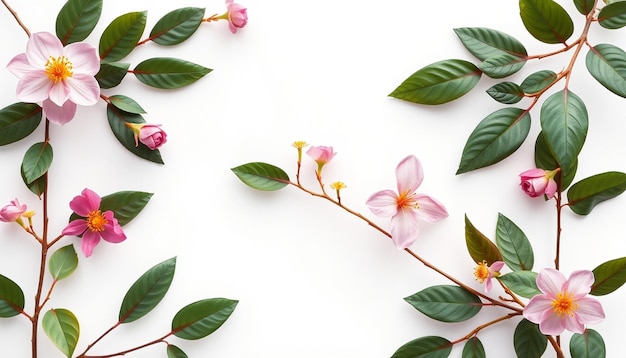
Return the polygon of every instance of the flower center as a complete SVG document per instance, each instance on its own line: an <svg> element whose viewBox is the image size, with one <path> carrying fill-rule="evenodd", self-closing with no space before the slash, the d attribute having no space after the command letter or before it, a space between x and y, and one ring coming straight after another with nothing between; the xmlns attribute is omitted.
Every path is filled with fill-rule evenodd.
<svg viewBox="0 0 626 358"><path fill-rule="evenodd" d="M557 297L553 300L551 304L552 304L553 312L560 316L566 314L572 316L578 308L578 306L575 302L572 295L566 291L565 292L559 293Z"/></svg>
<svg viewBox="0 0 626 358"><path fill-rule="evenodd" d="M484 262L479 263L477 267L475 268L474 273L476 280L482 283L488 278L489 274L489 269L487 266L486 261L482 261Z"/></svg>
<svg viewBox="0 0 626 358"><path fill-rule="evenodd" d="M72 69L73 68L72 64L67 57L63 56L57 57L50 56L48 60L45 65L46 76L55 83L62 81L69 77L72 77L73 74Z"/></svg>
<svg viewBox="0 0 626 358"><path fill-rule="evenodd" d="M96 232L100 232L104 231L105 227L105 226L108 222L108 221L101 212L100 210L96 210L89 213L87 219L87 225L90 230Z"/></svg>
<svg viewBox="0 0 626 358"><path fill-rule="evenodd" d="M397 206L399 209L404 208L419 209L419 205L413 195L414 194L410 194L407 192L403 192L398 196L397 201Z"/></svg>

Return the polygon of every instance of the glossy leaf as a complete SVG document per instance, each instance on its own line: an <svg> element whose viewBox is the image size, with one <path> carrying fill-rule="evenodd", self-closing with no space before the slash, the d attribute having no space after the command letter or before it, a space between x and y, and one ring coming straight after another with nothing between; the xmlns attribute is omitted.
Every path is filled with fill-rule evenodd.
<svg viewBox="0 0 626 358"><path fill-rule="evenodd" d="M47 186L47 177L45 176L41 176L43 177L38 178L31 183L30 184L26 184L29 190L39 197L42 195ZM26 178L24 172L23 167L21 167L20 172L23 182L26 183Z"/></svg>
<svg viewBox="0 0 626 358"><path fill-rule="evenodd" d="M119 85L128 72L130 65L129 63L101 63L100 69L95 77L99 84L102 89L107 89L115 87Z"/></svg>
<svg viewBox="0 0 626 358"><path fill-rule="evenodd" d="M542 70L534 73L525 78L520 85L523 92L530 95L539 93L543 91L551 85L557 80L557 74L550 70Z"/></svg>
<svg viewBox="0 0 626 358"><path fill-rule="evenodd" d="M583 334L575 333L571 337L569 346L570 352L572 358L606 358L606 350L604 341L600 334L596 331L591 329L586 329Z"/></svg>
<svg viewBox="0 0 626 358"><path fill-rule="evenodd" d="M492 29L479 27L466 27L453 29L457 36L468 51L477 58L482 61L503 55L512 55L521 59L526 58L527 52L522 43L513 37L500 31Z"/></svg>
<svg viewBox="0 0 626 358"><path fill-rule="evenodd" d="M45 333L55 345L66 357L71 358L78 342L80 330L78 320L72 312L66 309L51 309L44 314L42 321L42 327Z"/></svg>
<svg viewBox="0 0 626 358"><path fill-rule="evenodd" d="M6 318L15 316L19 314L23 311L25 303L24 293L17 283L6 277L0 274L0 318Z"/></svg>
<svg viewBox="0 0 626 358"><path fill-rule="evenodd" d="M236 176L245 184L254 189L266 191L274 191L284 188L289 182L289 177L285 171L277 167L270 164L259 162L252 162L232 168L231 169Z"/></svg>
<svg viewBox="0 0 626 358"><path fill-rule="evenodd" d="M478 338L474 336L467 340L464 346L462 353L462 358L486 358L486 354L482 342Z"/></svg>
<svg viewBox="0 0 626 358"><path fill-rule="evenodd" d="M406 343L396 350L391 358L444 358L449 357L453 346L451 342L444 338L436 336L424 336L426 337L421 337Z"/></svg>
<svg viewBox="0 0 626 358"><path fill-rule="evenodd" d="M615 259L603 263L593 269L593 272L595 280L592 286L590 294L597 296L605 295L613 292L622 286L626 281L626 257Z"/></svg>
<svg viewBox="0 0 626 358"><path fill-rule="evenodd" d="M99 52L101 60L105 62L116 62L122 59L132 52L141 38L145 28L147 17L147 11L141 12L133 12L121 15L112 21L105 29L100 39L99 46Z"/></svg>
<svg viewBox="0 0 626 358"><path fill-rule="evenodd" d="M465 60L452 59L437 62L429 65L417 71L401 83L389 96L399 99L415 103L433 105L442 104L452 101L461 97L473 89L478 82L482 73L475 65Z"/></svg>
<svg viewBox="0 0 626 358"><path fill-rule="evenodd" d="M604 6L600 11L598 15L598 21L601 26L608 29L618 29L626 26L626 2L619 1Z"/></svg>
<svg viewBox="0 0 626 358"><path fill-rule="evenodd" d="M524 93L519 85L508 81L504 81L506 82L501 82L494 85L485 91L493 98L493 99L500 103L507 104L514 104L520 101L524 97Z"/></svg>
<svg viewBox="0 0 626 358"><path fill-rule="evenodd" d="M590 13L594 8L595 2L595 0L574 0L574 3L577 9L581 14L586 15Z"/></svg>
<svg viewBox="0 0 626 358"><path fill-rule="evenodd" d="M186 7L171 11L160 19L153 28L150 34L150 39L160 45L169 46L178 44L186 40L195 33L202 22L205 12L205 8Z"/></svg>
<svg viewBox="0 0 626 358"><path fill-rule="evenodd" d="M531 244L524 232L512 221L502 214L499 213L496 229L496 244L502 256L504 261L508 267L515 271L522 270L532 270L534 262L534 256Z"/></svg>
<svg viewBox="0 0 626 358"><path fill-rule="evenodd" d="M238 301L224 298L213 298L195 302L184 307L174 317L172 323L172 331L176 337L188 340L194 340L202 338L212 333L220 327L230 316L238 304Z"/></svg>
<svg viewBox="0 0 626 358"><path fill-rule="evenodd" d="M112 105L121 110L128 113L139 114L146 113L144 109L134 100L132 98L122 95L114 95L109 97L109 100Z"/></svg>
<svg viewBox="0 0 626 358"><path fill-rule="evenodd" d="M525 64L525 60L515 56L508 54L504 54L499 56L489 58L484 61L479 65L479 69L486 75L492 78L502 78L507 77L519 71Z"/></svg>
<svg viewBox="0 0 626 358"><path fill-rule="evenodd" d="M538 325L531 322L523 318L516 327L514 334L514 348L518 358L541 358L547 347L547 337L540 332Z"/></svg>
<svg viewBox="0 0 626 358"><path fill-rule="evenodd" d="M72 243L63 247L54 252L50 257L48 265L51 276L56 280L60 280L68 277L75 271L77 267L79 262L78 257Z"/></svg>
<svg viewBox="0 0 626 358"><path fill-rule="evenodd" d="M531 298L536 295L541 293L536 284L537 273L530 271L514 271L503 275L497 278L500 281L513 292L518 295L525 298Z"/></svg>
<svg viewBox="0 0 626 358"><path fill-rule="evenodd" d="M526 138L530 130L531 120L529 111L517 108L504 108L490 114L481 121L470 135L464 147L459 167L456 174L461 174L497 163L507 157L518 149Z"/></svg>
<svg viewBox="0 0 626 358"><path fill-rule="evenodd" d="M621 172L606 172L589 177L574 184L569 190L567 194L568 200L568 205L571 210L580 215L588 215L594 207L603 201L611 199L623 193L626 189L626 174Z"/></svg>
<svg viewBox="0 0 626 358"><path fill-rule="evenodd" d="M129 151L139 157L158 164L164 164L159 149L152 150L148 147L140 143L136 146L133 131L124 124L125 122L132 123L144 123L146 122L143 117L139 114L130 113L120 110L111 104L107 104L107 115L109 124L112 131L120 143Z"/></svg>
<svg viewBox="0 0 626 358"><path fill-rule="evenodd" d="M602 85L613 93L622 97L626 97L626 52L620 48L609 44L598 44L588 51L586 58L586 66L591 75Z"/></svg>
<svg viewBox="0 0 626 358"><path fill-rule="evenodd" d="M144 316L157 306L161 301L167 292L170 286L174 276L176 263L176 258L171 258L154 266L147 271L137 280L134 283L127 292L123 300L118 317L120 323L127 323L132 322Z"/></svg>
<svg viewBox="0 0 626 358"><path fill-rule="evenodd" d="M544 43L553 44L565 43L573 33L574 28L572 20L566 11L558 4L552 0L520 0L519 3L521 17L525 27L532 36Z"/></svg>
<svg viewBox="0 0 626 358"><path fill-rule="evenodd" d="M475 295L458 286L446 285L432 286L403 299L410 304L420 312L433 319L444 322L460 322L471 318L477 314L482 307L481 300Z"/></svg>
<svg viewBox="0 0 626 358"><path fill-rule="evenodd" d="M489 265L496 261L502 261L503 259L496 245L483 234L475 228L466 215L465 216L465 230L466 244L468 251L474 262L481 263L484 261Z"/></svg>
<svg viewBox="0 0 626 358"><path fill-rule="evenodd" d="M168 344L167 347L167 357L170 358L188 358L187 354L178 347L170 344Z"/></svg>
<svg viewBox="0 0 626 358"><path fill-rule="evenodd" d="M41 142L32 145L25 153L22 163L22 169L24 174L25 182L28 185L45 174L48 170L53 160L53 151L50 143Z"/></svg>
<svg viewBox="0 0 626 358"><path fill-rule="evenodd" d="M85 40L91 33L97 24L100 18L103 5L103 0L68 0L62 8L56 18L56 35L64 45Z"/></svg>
<svg viewBox="0 0 626 358"><path fill-rule="evenodd" d="M144 61L138 64L133 71L138 80L149 86L161 89L174 89L186 86L192 84L213 70L182 59L160 57L162 58L152 58Z"/></svg>
<svg viewBox="0 0 626 358"><path fill-rule="evenodd" d="M541 168L547 170L553 170L559 167L559 164L550 151L543 136L543 132L540 132L535 143L535 163L537 168ZM565 169L561 168L561 170L555 177L555 181L561 185L561 191L564 191L574 180L578 164L578 160L576 160L569 169Z"/></svg>
<svg viewBox="0 0 626 358"><path fill-rule="evenodd" d="M0 110L0 146L16 142L30 135L40 124L42 117L42 109L38 104L18 102L10 105Z"/></svg>
<svg viewBox="0 0 626 358"><path fill-rule="evenodd" d="M124 226L136 217L144 208L152 197L153 193L142 192L138 191L122 191L104 196L101 199L100 209L103 211L110 210L114 212L114 215L120 225Z"/></svg>
<svg viewBox="0 0 626 358"><path fill-rule="evenodd" d="M570 168L576 161L585 141L588 129L588 114L585 105L581 99L571 91L566 89L555 93L546 99L541 108L540 116L541 126L544 138L551 152L555 157L562 168Z"/></svg>

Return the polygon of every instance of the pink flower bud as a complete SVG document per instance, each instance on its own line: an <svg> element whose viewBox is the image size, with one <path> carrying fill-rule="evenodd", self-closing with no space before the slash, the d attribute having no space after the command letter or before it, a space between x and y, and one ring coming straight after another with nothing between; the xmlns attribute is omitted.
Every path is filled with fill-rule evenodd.
<svg viewBox="0 0 626 358"><path fill-rule="evenodd" d="M138 136L139 141L150 148L152 150L157 149L167 141L167 133L160 128L161 125L149 124L145 124L140 128Z"/></svg>
<svg viewBox="0 0 626 358"><path fill-rule="evenodd" d="M558 171L558 169L553 171L547 171L539 168L535 168L526 171L520 174L522 190L528 195L532 197L537 197L542 195L546 195L548 199L552 198L557 190L557 185L553 178Z"/></svg>
<svg viewBox="0 0 626 358"><path fill-rule="evenodd" d="M27 205L21 205L16 197L16 199L12 201L11 200L11 204L7 205L0 210L0 221L7 222L16 222L24 214L27 209Z"/></svg>
<svg viewBox="0 0 626 358"><path fill-rule="evenodd" d="M321 146L311 146L306 152L318 165L318 174L321 174L321 171L324 165L331 161L336 154L333 149L333 147Z"/></svg>
<svg viewBox="0 0 626 358"><path fill-rule="evenodd" d="M241 5L232 1L234 0L226 0L227 10L227 17L229 24L229 28L232 33L236 33L237 29L245 27L247 23L248 19L247 13L247 9Z"/></svg>

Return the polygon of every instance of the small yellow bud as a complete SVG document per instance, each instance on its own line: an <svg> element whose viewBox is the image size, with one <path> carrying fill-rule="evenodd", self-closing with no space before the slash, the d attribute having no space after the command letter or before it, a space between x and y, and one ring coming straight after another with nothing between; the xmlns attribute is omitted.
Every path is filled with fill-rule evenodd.
<svg viewBox="0 0 626 358"><path fill-rule="evenodd" d="M344 183L340 181L335 181L337 182L333 182L330 186L332 190L333 189L339 191L339 190L347 188L347 187Z"/></svg>

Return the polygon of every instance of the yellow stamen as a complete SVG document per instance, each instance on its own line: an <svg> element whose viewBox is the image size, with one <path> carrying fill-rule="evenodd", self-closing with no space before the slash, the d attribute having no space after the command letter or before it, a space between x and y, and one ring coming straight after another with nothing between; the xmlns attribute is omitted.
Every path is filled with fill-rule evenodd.
<svg viewBox="0 0 626 358"><path fill-rule="evenodd" d="M304 141L296 141L292 143L293 144L291 145L297 149L301 149L309 145Z"/></svg>
<svg viewBox="0 0 626 358"><path fill-rule="evenodd" d="M553 311L559 316L561 316L566 314L572 316L578 308L578 306L574 300L573 295L565 291L559 294L552 302Z"/></svg>
<svg viewBox="0 0 626 358"><path fill-rule="evenodd" d="M480 263L477 264L479 265L475 268L474 273L476 280L480 282L480 283L484 283L487 278L488 278L489 274L489 269L486 262L484 260Z"/></svg>
<svg viewBox="0 0 626 358"><path fill-rule="evenodd" d="M46 70L46 74L50 80L51 80L55 83L62 81L69 77L72 77L73 73L72 70L73 66L67 57L63 56L57 57L50 56L48 60L45 65Z"/></svg>
<svg viewBox="0 0 626 358"><path fill-rule="evenodd" d="M348 187L344 184L344 183L340 181L335 181L337 182L334 182L330 185L331 189L338 190L344 189Z"/></svg>
<svg viewBox="0 0 626 358"><path fill-rule="evenodd" d="M87 225L90 231L100 232L104 231L105 227L105 226L108 222L108 221L101 212L100 210L96 210L89 213L87 219Z"/></svg>
<svg viewBox="0 0 626 358"><path fill-rule="evenodd" d="M409 194L408 192L403 192L398 196L397 201L397 206L400 210L400 208L404 208L419 209L419 205L413 196L413 194Z"/></svg>

